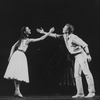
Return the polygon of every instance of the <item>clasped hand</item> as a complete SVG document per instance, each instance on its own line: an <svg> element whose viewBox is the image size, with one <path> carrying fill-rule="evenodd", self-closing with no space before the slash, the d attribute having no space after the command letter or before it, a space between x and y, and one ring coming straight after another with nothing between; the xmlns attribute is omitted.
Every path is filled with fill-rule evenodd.
<svg viewBox="0 0 100 100"><path fill-rule="evenodd" d="M52 28L50 28L49 32L45 32L43 28L39 29L40 28L35 29L38 30L36 31L43 34L48 33L53 33L55 29L53 26Z"/></svg>

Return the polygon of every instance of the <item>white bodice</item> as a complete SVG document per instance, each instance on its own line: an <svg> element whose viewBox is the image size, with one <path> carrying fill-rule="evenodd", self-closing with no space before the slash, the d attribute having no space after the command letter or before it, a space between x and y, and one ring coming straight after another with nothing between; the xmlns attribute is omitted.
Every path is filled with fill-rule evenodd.
<svg viewBox="0 0 100 100"><path fill-rule="evenodd" d="M25 52L27 50L28 46L28 44L26 44L26 41L29 39L24 39L23 41L22 39L20 46L17 48L24 51Z"/></svg>

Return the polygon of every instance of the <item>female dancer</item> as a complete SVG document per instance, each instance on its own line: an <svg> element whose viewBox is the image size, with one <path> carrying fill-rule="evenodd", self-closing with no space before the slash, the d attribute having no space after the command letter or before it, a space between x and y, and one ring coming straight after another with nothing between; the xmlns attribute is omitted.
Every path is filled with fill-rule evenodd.
<svg viewBox="0 0 100 100"><path fill-rule="evenodd" d="M20 91L20 85L21 81L23 81L27 83L29 83L29 80L28 67L27 59L25 53L28 47L28 44L31 42L36 42L44 39L51 33L49 32L48 34L44 35L39 38L34 39L32 38L28 39L30 38L28 38L31 33L31 29L30 31L29 27L24 27L21 29L21 33L22 33L20 38L12 47L10 53L9 60L8 58L9 63L5 73L4 78L9 79L13 79L14 81L15 88L15 92L14 95L18 97L23 97ZM16 50L14 49L17 48Z"/></svg>

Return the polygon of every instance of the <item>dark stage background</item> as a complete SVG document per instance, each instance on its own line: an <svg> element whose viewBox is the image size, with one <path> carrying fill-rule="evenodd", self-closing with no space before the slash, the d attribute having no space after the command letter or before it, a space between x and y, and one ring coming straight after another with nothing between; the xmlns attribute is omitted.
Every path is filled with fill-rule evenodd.
<svg viewBox="0 0 100 100"><path fill-rule="evenodd" d="M30 27L32 32L31 38L36 38L41 36L42 35L36 32L36 28L38 28L43 27L45 31L48 31L51 27L55 27L55 32L59 33L60 34L62 33L62 29L66 23L69 23L75 26L75 34L76 34L89 44L90 53L92 57L92 61L89 63L91 71L94 77L95 84L96 90L96 94L100 94L100 73L99 69L100 63L99 65L100 59L99 61L100 51L100 30L99 32L100 26L100 1L98 0L0 0L0 95L13 95L14 89L14 85L12 80L7 80L3 78L3 76L7 67L8 63L8 59L11 47L19 38L21 33L20 34L20 29L24 26L26 25ZM29 44L29 47L26 53L26 54L28 61L29 67L30 83L28 84L22 82L21 85L21 90L23 95L72 95L76 93L75 88L74 86L69 85L65 77L69 76L67 74L69 66L72 66L70 62L68 61L67 56L67 50L62 40L56 39L49 37L48 36L45 40L35 43L33 43ZM87 84L85 83L85 79L83 79L85 93L87 93ZM66 84L64 84L64 81L66 81Z"/></svg>

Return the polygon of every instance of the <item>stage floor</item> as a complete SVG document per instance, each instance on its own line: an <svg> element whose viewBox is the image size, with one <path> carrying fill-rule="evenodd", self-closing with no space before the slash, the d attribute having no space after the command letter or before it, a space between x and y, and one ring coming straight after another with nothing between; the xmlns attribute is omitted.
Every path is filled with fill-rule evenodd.
<svg viewBox="0 0 100 100"><path fill-rule="evenodd" d="M0 100L100 100L100 96L94 96L96 97L85 99L87 98L80 98L74 99L70 96L25 96L22 98L17 98L13 96L0 96Z"/></svg>

